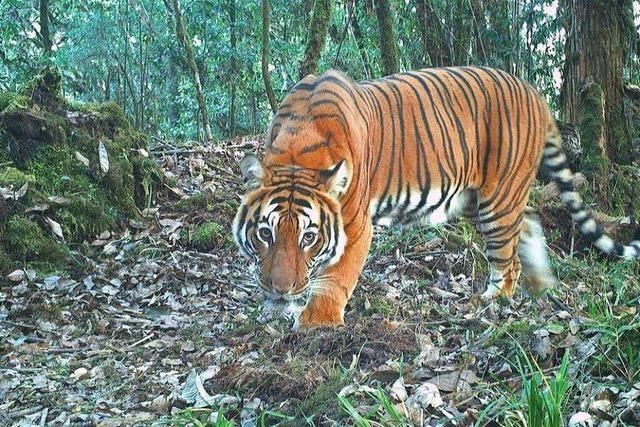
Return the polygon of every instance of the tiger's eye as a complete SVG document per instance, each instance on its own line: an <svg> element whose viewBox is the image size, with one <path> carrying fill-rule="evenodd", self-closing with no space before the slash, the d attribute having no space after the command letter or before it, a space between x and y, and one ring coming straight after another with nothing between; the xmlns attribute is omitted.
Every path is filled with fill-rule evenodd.
<svg viewBox="0 0 640 427"><path fill-rule="evenodd" d="M315 238L315 233L313 232L305 232L303 236L303 243L306 245L308 245L312 243Z"/></svg>
<svg viewBox="0 0 640 427"><path fill-rule="evenodd" d="M262 228L258 230L259 236L263 241L267 242L271 240L271 231L267 228Z"/></svg>

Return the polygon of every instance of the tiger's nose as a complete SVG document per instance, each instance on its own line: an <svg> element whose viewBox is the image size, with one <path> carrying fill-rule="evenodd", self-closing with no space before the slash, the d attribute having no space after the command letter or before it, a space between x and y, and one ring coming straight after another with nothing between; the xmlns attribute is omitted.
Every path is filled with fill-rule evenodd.
<svg viewBox="0 0 640 427"><path fill-rule="evenodd" d="M287 281L275 281L271 278L271 289L276 293L282 295L286 295L290 294L295 285L296 284L285 282Z"/></svg>

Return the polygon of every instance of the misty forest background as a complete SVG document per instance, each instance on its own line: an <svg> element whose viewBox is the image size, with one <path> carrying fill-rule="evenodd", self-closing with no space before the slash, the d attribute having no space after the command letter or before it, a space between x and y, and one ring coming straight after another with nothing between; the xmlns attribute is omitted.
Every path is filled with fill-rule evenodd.
<svg viewBox="0 0 640 427"><path fill-rule="evenodd" d="M624 86L640 82L637 28L640 3L626 0L605 1L547 0L381 0L302 0L298 1L176 0L41 1L5 0L0 4L0 90L11 91L47 66L55 66L61 72L64 95L75 100L95 102L115 100L138 130L150 135L181 140L224 139L238 135L264 132L273 109L295 82L305 74L337 67L356 80L370 79L405 70L452 65L484 65L504 69L532 83L544 94L562 121L578 125L583 116L580 95L588 82L597 84L589 90L603 93L604 135L592 135L616 162L629 163L631 140L636 136L622 119Z"/></svg>

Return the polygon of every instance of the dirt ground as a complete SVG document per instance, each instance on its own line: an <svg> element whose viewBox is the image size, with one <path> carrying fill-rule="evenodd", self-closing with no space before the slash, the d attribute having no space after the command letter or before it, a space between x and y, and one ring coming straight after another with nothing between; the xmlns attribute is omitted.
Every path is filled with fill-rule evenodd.
<svg viewBox="0 0 640 427"><path fill-rule="evenodd" d="M481 241L468 223L437 229L378 230L368 264L346 312L346 326L337 330L320 329L309 332L292 332L290 320L263 315L260 296L253 281L253 267L240 257L230 237L230 224L243 187L235 164L244 151L254 149L260 141L241 139L229 142L225 149L210 146L193 149L161 145L153 152L168 181L165 198L122 232L107 231L74 252L79 266L76 272L41 277L29 270L20 281L4 280L0 286L0 425L211 425L221 413L237 425L357 425L348 405L379 425L518 425L524 384L539 376L541 386L554 377L563 357L568 353L570 388L562 408L567 421L575 413L597 425L640 425L640 358L636 338L640 336L637 266L610 264L590 253L567 256L568 241L556 230L548 231L560 282L547 298L534 299L522 291L510 302L484 304L479 298L487 272ZM397 412L385 407L386 398Z"/></svg>

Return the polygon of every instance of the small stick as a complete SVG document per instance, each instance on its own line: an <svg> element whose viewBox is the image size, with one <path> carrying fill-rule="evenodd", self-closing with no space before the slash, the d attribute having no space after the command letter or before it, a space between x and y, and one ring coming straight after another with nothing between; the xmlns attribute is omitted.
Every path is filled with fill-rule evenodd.
<svg viewBox="0 0 640 427"><path fill-rule="evenodd" d="M153 331L152 333L151 333L145 337L128 346L129 349L133 348L151 339L154 335Z"/></svg>
<svg viewBox="0 0 640 427"><path fill-rule="evenodd" d="M44 408L42 411L42 412L39 425L42 427L43 427L46 425L46 421L48 414L49 410L48 408Z"/></svg>
<svg viewBox="0 0 640 427"><path fill-rule="evenodd" d="M30 415L38 412L42 410L43 406L39 405L34 407L15 411L10 413L8 413L8 417L11 418L18 418Z"/></svg>

